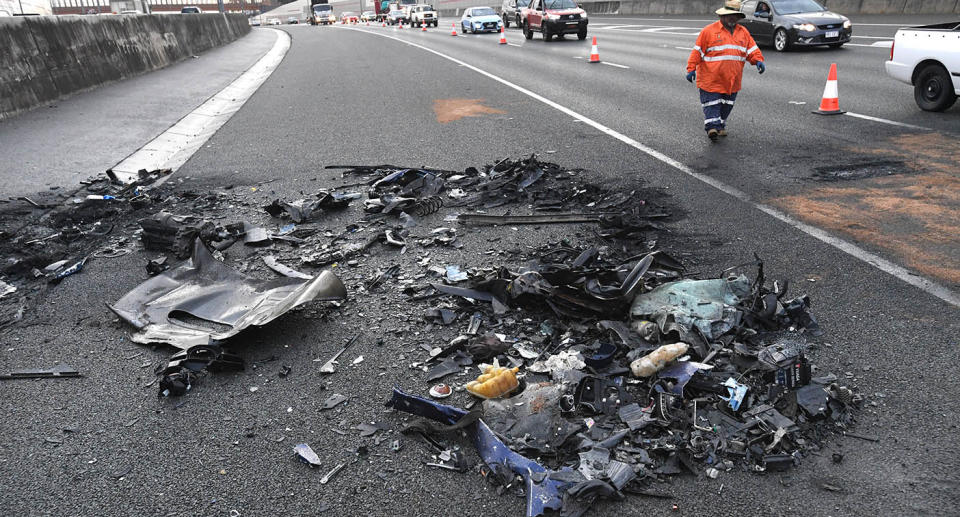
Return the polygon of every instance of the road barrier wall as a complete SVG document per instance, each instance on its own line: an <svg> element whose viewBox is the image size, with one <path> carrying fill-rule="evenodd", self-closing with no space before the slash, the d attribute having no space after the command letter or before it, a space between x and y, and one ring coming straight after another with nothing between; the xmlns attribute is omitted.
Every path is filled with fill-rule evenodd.
<svg viewBox="0 0 960 517"><path fill-rule="evenodd" d="M642 0L588 1L579 2L586 11L591 14L648 15L713 15L715 10L723 3L719 0ZM830 10L846 15L857 14L960 14L960 0L820 0ZM477 6L490 6L499 12L501 2L486 2L482 0L454 0L442 2L438 7L441 17L459 17L465 8Z"/></svg>
<svg viewBox="0 0 960 517"><path fill-rule="evenodd" d="M251 31L246 16L237 14L84 16L0 17L0 94L0 120L70 94L169 65L178 61L230 42Z"/></svg>

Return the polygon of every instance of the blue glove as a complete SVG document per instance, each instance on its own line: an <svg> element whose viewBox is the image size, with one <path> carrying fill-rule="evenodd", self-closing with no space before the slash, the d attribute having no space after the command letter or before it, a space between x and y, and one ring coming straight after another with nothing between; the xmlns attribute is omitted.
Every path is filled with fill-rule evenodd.
<svg viewBox="0 0 960 517"><path fill-rule="evenodd" d="M763 74L765 71L765 65L763 61L759 61L755 64L760 74Z"/></svg>
<svg viewBox="0 0 960 517"><path fill-rule="evenodd" d="M686 80L691 83L695 80L696 76L696 71L694 70L686 74Z"/></svg>

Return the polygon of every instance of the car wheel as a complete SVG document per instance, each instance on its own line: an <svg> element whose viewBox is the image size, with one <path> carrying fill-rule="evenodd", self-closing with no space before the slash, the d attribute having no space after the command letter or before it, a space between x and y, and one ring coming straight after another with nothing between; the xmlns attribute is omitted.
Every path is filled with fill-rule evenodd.
<svg viewBox="0 0 960 517"><path fill-rule="evenodd" d="M587 36L587 30L588 29L584 28L578 31L577 36L580 41L585 40Z"/></svg>
<svg viewBox="0 0 960 517"><path fill-rule="evenodd" d="M789 35L787 33L784 29L781 28L776 30L773 39L774 49L779 52L783 52L787 51L790 47Z"/></svg>
<svg viewBox="0 0 960 517"><path fill-rule="evenodd" d="M916 104L923 110L937 112L943 111L951 107L955 103L956 98L950 76L947 71L940 64L928 64L922 68L916 76L914 92Z"/></svg>
<svg viewBox="0 0 960 517"><path fill-rule="evenodd" d="M530 40L533 38L533 33L530 27L528 22L524 22L522 28L524 33L525 39Z"/></svg>
<svg viewBox="0 0 960 517"><path fill-rule="evenodd" d="M548 26L544 25L542 27L543 39L548 42L553 40L553 35Z"/></svg>

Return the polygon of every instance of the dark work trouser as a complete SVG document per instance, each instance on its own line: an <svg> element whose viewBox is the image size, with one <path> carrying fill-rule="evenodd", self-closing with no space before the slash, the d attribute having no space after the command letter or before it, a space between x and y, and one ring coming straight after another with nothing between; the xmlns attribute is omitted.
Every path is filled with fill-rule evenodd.
<svg viewBox="0 0 960 517"><path fill-rule="evenodd" d="M711 92L700 89L700 99L704 114L704 118L705 130L716 129L724 129L727 121L733 108L737 93L726 94Z"/></svg>

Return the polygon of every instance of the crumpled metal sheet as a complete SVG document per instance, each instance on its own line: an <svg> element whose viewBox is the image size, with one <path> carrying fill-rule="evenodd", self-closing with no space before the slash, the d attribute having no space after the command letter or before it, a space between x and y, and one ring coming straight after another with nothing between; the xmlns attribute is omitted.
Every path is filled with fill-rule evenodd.
<svg viewBox="0 0 960 517"><path fill-rule="evenodd" d="M648 292L638 295L634 300L631 310L631 317L656 321L663 332L670 332L674 324L679 325L688 330L697 327L708 340L714 340L740 323L741 313L735 306L750 293L751 287L750 280L742 275L734 278L701 280L683 280L662 285Z"/></svg>
<svg viewBox="0 0 960 517"><path fill-rule="evenodd" d="M128 293L109 308L139 331L130 338L137 343L165 343L184 350L196 345L206 345L234 336L247 327L264 325L296 307L314 300L323 301L344 300L347 295L345 286L333 273L326 271L309 280L285 277L262 280L246 276L216 260L205 246L197 239L191 258L182 265L149 279ZM214 323L217 328L193 325L174 316L178 314Z"/></svg>

